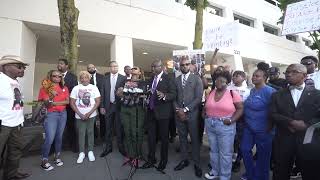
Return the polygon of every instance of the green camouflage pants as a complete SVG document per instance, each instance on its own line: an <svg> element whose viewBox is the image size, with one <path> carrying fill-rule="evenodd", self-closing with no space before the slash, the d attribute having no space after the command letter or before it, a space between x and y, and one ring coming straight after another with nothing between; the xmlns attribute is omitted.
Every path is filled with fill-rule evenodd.
<svg viewBox="0 0 320 180"><path fill-rule="evenodd" d="M124 137L124 142L126 150L127 153L129 158L134 158L138 157L142 155L142 148L144 129L143 131L144 117L144 109L140 106L136 106L130 107L126 106L122 106L120 116L123 124L125 136Z"/></svg>

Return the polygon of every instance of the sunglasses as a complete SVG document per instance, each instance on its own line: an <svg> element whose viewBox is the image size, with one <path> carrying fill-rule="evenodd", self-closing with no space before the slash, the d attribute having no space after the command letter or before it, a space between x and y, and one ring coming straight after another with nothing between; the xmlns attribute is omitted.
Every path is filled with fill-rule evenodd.
<svg viewBox="0 0 320 180"><path fill-rule="evenodd" d="M300 64L307 66L305 65L312 65L314 63L311 61L307 62L304 62Z"/></svg>
<svg viewBox="0 0 320 180"><path fill-rule="evenodd" d="M51 75L51 77L58 78L62 78L62 76L60 75Z"/></svg>
<svg viewBox="0 0 320 180"><path fill-rule="evenodd" d="M16 64L12 63L14 64L8 64L14 66L19 69L21 70L22 69L26 69L26 65L22 64L18 63L20 64Z"/></svg>
<svg viewBox="0 0 320 180"><path fill-rule="evenodd" d="M180 64L180 66L184 67L185 66L189 66L190 64L191 63L188 63L184 64Z"/></svg>
<svg viewBox="0 0 320 180"><path fill-rule="evenodd" d="M291 71L286 71L282 74L286 75L291 74L297 75L296 74L302 73L302 71L293 70Z"/></svg>

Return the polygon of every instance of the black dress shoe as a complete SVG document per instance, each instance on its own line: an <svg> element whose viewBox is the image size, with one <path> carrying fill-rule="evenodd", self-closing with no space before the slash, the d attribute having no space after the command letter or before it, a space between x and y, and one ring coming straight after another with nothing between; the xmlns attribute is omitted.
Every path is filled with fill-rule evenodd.
<svg viewBox="0 0 320 180"><path fill-rule="evenodd" d="M17 180L24 179L32 175L28 173L25 173L19 172L14 176L7 179L10 180Z"/></svg>
<svg viewBox="0 0 320 180"><path fill-rule="evenodd" d="M194 165L195 175L200 178L202 177L202 170L198 165Z"/></svg>
<svg viewBox="0 0 320 180"><path fill-rule="evenodd" d="M157 169L161 171L163 171L166 167L167 162L165 161L163 161L161 160L158 165Z"/></svg>
<svg viewBox="0 0 320 180"><path fill-rule="evenodd" d="M180 162L174 169L176 171L182 170L183 169L189 165L189 161L188 160L184 160Z"/></svg>
<svg viewBox="0 0 320 180"><path fill-rule="evenodd" d="M155 163L156 165L156 160L154 159L155 160L150 160L144 163L141 167L141 169L146 169L150 168L154 166Z"/></svg>
<svg viewBox="0 0 320 180"><path fill-rule="evenodd" d="M101 153L100 157L104 157L108 155L108 154L112 152L112 149L108 149L110 150L105 150Z"/></svg>

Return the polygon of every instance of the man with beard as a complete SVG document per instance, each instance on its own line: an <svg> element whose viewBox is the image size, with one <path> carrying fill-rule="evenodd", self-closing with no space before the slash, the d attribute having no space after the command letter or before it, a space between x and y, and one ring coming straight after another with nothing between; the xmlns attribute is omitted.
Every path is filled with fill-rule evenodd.
<svg viewBox="0 0 320 180"><path fill-rule="evenodd" d="M200 167L200 153L199 132L198 121L199 107L201 103L203 91L203 85L201 80L199 76L195 75L190 72L190 67L191 61L183 57L180 63L180 68L182 73L183 74L176 78L177 97L174 103L174 107L177 116L176 121L180 143L181 151L181 162L173 169L176 171L182 170L189 165L188 154L188 134L190 134L192 147L192 158L194 162L194 167L195 175L200 178L202 175L202 170Z"/></svg>
<svg viewBox="0 0 320 180"><path fill-rule="evenodd" d="M147 123L148 127L148 148L149 152L148 157L148 162L145 163L142 168L149 168L153 166L156 162L155 154L156 150L156 145L157 131L159 132L161 143L161 159L157 169L164 170L168 161L168 149L169 131L169 127L170 113L172 109L172 103L176 96L176 91L173 79L163 71L163 65L161 60L155 60L152 64L151 68L154 75L154 77L150 83L151 90L152 94L150 100L148 111L151 117L149 118Z"/></svg>
<svg viewBox="0 0 320 180"><path fill-rule="evenodd" d="M67 146L74 152L78 152L78 141L76 129L75 124L75 113L72 109L70 105L67 105L67 119L66 126L64 134L64 141ZM74 87L78 84L77 78L72 72L68 71L69 69L69 64L67 59L59 59L57 67L57 69L62 73L64 80L65 83L70 93Z"/></svg>
<svg viewBox="0 0 320 180"><path fill-rule="evenodd" d="M1 155L6 145L7 149L7 154L5 160L3 175L1 179L7 180L18 179L22 179L26 178L31 175L27 173L23 173L18 171L19 166L19 162L22 155L22 126L24 121L23 108L23 100L21 94L21 88L20 84L17 79L18 77L20 78L24 76L24 72L26 68L29 64L25 63L20 57L8 55L9 56L3 56L0 60L0 66L2 70L0 73L0 82L1 86L0 91L0 153Z"/></svg>
<svg viewBox="0 0 320 180"><path fill-rule="evenodd" d="M132 71L130 66L128 65L127 64L124 68L125 75L127 79L131 79L131 71Z"/></svg>
<svg viewBox="0 0 320 180"><path fill-rule="evenodd" d="M305 81L306 85L309 86L310 86L319 90L320 88L320 72L315 70L318 65L318 59L316 57L312 56L306 56L301 59L300 64L304 65L307 69L307 77Z"/></svg>
<svg viewBox="0 0 320 180"><path fill-rule="evenodd" d="M98 89L101 94L101 89L103 86L105 76L97 72L96 66L92 64L88 64L87 67L87 71L92 75L90 80L90 84L96 85ZM100 112L100 108L98 108L99 113L100 131L100 138L104 140L106 128L105 121L105 116ZM94 127L94 132L95 140L98 136L98 130L96 124Z"/></svg>

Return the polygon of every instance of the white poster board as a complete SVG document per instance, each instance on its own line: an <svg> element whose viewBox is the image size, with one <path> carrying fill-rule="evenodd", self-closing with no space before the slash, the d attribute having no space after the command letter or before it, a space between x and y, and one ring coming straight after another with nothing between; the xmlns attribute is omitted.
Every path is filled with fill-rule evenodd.
<svg viewBox="0 0 320 180"><path fill-rule="evenodd" d="M238 22L233 22L220 26L210 27L205 29L203 33L203 49L207 51L214 51L217 47L218 49L225 48L233 48L237 46Z"/></svg>
<svg viewBox="0 0 320 180"><path fill-rule="evenodd" d="M282 35L293 34L304 32L312 31L320 29L320 0L305 0L303 1L291 4L288 5L286 10L284 22L282 30Z"/></svg>
<svg viewBox="0 0 320 180"><path fill-rule="evenodd" d="M205 51L203 50L176 50L174 51L173 52L173 65L175 70L179 70L180 62L181 59L184 58L185 58L191 61L191 65L192 64L196 67L196 71L199 73L201 73L201 69L204 68L205 62Z"/></svg>

